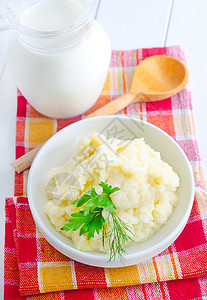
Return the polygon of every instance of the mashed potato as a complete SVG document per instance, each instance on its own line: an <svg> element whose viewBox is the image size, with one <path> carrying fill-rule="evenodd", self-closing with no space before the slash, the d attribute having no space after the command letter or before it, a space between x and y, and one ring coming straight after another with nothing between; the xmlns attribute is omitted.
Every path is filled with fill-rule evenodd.
<svg viewBox="0 0 207 300"><path fill-rule="evenodd" d="M101 236L96 233L94 238L87 240L85 235L79 236L79 230L75 231L61 231L61 227L67 223L72 213L79 211L79 208L71 204L90 188L95 187L97 193L101 193L102 189L98 184L102 181L121 189L110 196L116 207L116 212L121 219L131 226L135 242L140 242L149 238L164 225L172 213L177 203L177 194L176 190L179 185L179 179L177 175L173 170L171 166L161 160L160 153L156 152L141 139L136 139L129 141L123 141L116 139L107 140L103 135L93 132L88 136L81 139L76 152L65 165L58 167L52 169L49 175L50 179L46 188L48 200L45 207L45 211L54 227L72 240L76 248L83 251L104 251L108 252L107 246L103 250Z"/></svg>

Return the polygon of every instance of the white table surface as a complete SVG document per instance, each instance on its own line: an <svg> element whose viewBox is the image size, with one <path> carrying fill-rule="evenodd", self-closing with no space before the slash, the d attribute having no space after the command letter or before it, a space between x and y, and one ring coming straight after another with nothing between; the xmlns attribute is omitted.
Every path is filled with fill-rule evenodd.
<svg viewBox="0 0 207 300"><path fill-rule="evenodd" d="M100 0L97 12L97 19L103 26L108 34L111 41L112 49L120 49L122 50L146 47L154 47L174 45L180 45L185 52L188 64L190 76L190 82L192 93L192 98L199 149L205 172L207 175L207 157L205 152L207 148L206 127L207 129L207 101L206 97L207 75L207 20L206 16L207 6L207 1L201 0L124 0ZM4 227L4 201L5 197L12 196L13 192L14 172L10 166L15 156L15 126L16 104L16 86L11 74L5 65L6 58L6 52L10 31L0 33L0 73L4 66L4 73L0 75L0 218L1 222L0 231L0 299L3 299L3 261Z"/></svg>

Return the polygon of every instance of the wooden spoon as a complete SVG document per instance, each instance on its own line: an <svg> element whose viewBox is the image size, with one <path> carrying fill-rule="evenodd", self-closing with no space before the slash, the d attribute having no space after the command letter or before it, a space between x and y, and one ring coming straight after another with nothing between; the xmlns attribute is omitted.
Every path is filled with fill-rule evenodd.
<svg viewBox="0 0 207 300"><path fill-rule="evenodd" d="M168 98L182 90L188 81L188 71L185 65L179 60L175 58L168 56L160 55L156 55L145 59L139 64L134 73L132 81L130 88L128 92L119 97L87 116L87 118L92 117L106 115L110 115L116 113L124 108L130 104L134 102L148 102L162 100Z"/></svg>
<svg viewBox="0 0 207 300"><path fill-rule="evenodd" d="M134 102L145 102L162 100L172 96L182 90L188 81L188 72L186 66L179 60L169 56L157 55L145 59L139 64L134 73L130 88L128 92L112 101L94 112L88 115L87 118L105 115L110 115L116 113L130 104ZM39 146L16 160L10 165L19 173L28 168L29 168L35 156L40 148Z"/></svg>

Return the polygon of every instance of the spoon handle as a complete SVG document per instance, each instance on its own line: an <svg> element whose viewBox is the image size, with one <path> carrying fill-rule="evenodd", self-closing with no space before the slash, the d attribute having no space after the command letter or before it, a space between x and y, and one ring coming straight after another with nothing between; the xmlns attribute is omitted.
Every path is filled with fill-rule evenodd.
<svg viewBox="0 0 207 300"><path fill-rule="evenodd" d="M85 118L88 118L98 116L111 115L116 113L123 109L127 106L135 101L137 95L136 95L129 92L126 93L105 105L103 106L99 109L90 114Z"/></svg>

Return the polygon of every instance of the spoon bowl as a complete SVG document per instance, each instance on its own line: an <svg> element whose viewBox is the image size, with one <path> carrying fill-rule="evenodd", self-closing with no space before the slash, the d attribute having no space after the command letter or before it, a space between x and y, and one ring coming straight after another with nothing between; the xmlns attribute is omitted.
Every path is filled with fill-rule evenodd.
<svg viewBox="0 0 207 300"><path fill-rule="evenodd" d="M136 69L134 73L131 86L129 92L134 94L138 94L141 92L147 96L149 101L153 101L162 100L171 96L183 89L186 84L188 80L188 72L186 66L179 60L169 56L165 56L157 55L148 58L142 61Z"/></svg>

